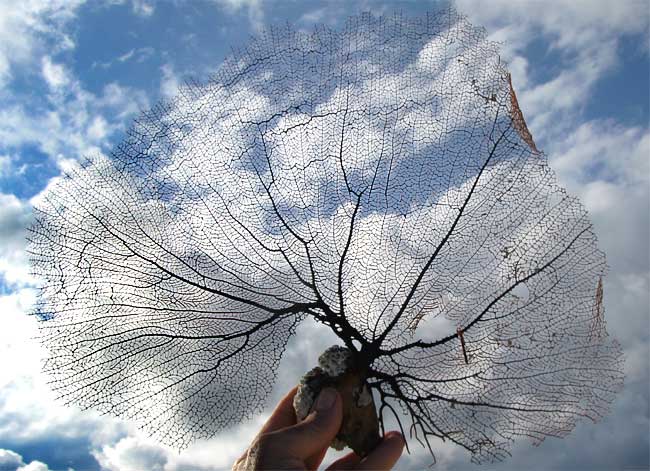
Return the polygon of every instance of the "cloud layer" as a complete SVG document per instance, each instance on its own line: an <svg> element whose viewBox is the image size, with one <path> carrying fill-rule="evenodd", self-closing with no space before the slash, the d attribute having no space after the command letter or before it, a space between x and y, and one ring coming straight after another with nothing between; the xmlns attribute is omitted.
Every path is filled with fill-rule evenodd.
<svg viewBox="0 0 650 471"><path fill-rule="evenodd" d="M555 2L552 8L528 2L483 5L458 1L458 9L468 13L473 24L484 24L493 39L508 41L501 52L512 73L519 100L538 147L545 150L562 184L581 199L589 212L610 269L605 282L606 321L611 334L622 342L626 356L626 385L610 416L598 425L582 424L565 440L548 440L536 449L524 443L514 449L513 458L498 469L607 469L648 465L648 313L650 285L648 254L649 221L648 162L650 135L646 122L630 125L623 115L587 116L596 88L610 75L627 73L621 68L624 39L633 38L640 44L647 44L648 18L644 2L562 2ZM65 460L76 460L80 468L131 469L221 469L228 466L250 440L265 417L265 413L209 441L200 442L180 454L141 435L132 425L63 406L55 401L39 371L42 354L33 339L36 334L35 320L25 316L34 298L25 251L23 229L31 219L29 196L17 196L5 185L0 206L0 269L3 275L1 356L21 359L3 369L0 402L0 453L0 469L34 469L63 468ZM155 99L116 80L92 91L61 52L75 50L74 25L80 10L78 3L44 3L32 1L19 8L5 7L0 23L0 83L5 87L0 108L0 140L11 147L0 150L0 175L20 176L22 146L35 145L56 164L55 173L82 154L108 152L110 136L117 136L134 113ZM272 404L313 364L318 353L336 341L322 326L308 322L300 327L280 365L277 385L268 402ZM259 29L270 13L258 2L220 2L221 12L244 16L245 23ZM44 94L32 100L24 94L17 99L6 92L15 79L28 73L38 78ZM466 469L468 456L447 444L435 443L440 469ZM336 23L340 14L328 5L302 11L303 25L315 20ZM125 6L144 21L155 21L158 8L146 2L132 2ZM170 63L155 85L170 96L177 83L176 71ZM398 469L418 469L430 459L419 451L401 460ZM129 49L116 52L116 62ZM302 339L318 339L313 344Z"/></svg>

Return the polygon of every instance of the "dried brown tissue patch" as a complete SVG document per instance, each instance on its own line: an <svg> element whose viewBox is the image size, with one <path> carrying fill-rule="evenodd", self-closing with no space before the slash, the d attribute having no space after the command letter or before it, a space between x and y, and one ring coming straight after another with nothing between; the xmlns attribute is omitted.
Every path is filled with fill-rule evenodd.
<svg viewBox="0 0 650 471"><path fill-rule="evenodd" d="M533 152L540 153L540 151L538 150L531 134L527 127L523 114L519 106L517 98L512 83L511 74L508 74L509 89L511 105L511 117L515 128L520 136Z"/></svg>

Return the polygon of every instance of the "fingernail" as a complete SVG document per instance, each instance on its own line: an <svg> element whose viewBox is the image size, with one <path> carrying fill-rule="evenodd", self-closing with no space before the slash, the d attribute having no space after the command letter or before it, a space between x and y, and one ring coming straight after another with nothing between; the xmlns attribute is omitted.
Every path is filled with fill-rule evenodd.
<svg viewBox="0 0 650 471"><path fill-rule="evenodd" d="M330 409L334 405L336 398L337 393L335 389L329 387L322 390L319 395L317 401L316 406L316 410L321 411L326 411Z"/></svg>

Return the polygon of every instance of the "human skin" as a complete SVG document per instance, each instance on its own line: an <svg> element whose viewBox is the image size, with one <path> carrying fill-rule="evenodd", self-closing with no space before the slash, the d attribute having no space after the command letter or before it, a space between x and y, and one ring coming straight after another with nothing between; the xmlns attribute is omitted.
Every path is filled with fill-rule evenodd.
<svg viewBox="0 0 650 471"><path fill-rule="evenodd" d="M320 393L310 414L302 421L297 423L293 405L293 398L298 388L293 388L279 403L252 443L239 459L233 465L233 471L265 470L317 470L323 460L329 445L340 429L342 418L342 398L334 388L326 388ZM379 471L390 470L401 456L404 445L403 437L399 432L393 431L385 434L378 446L367 456L362 459L352 452L335 461L326 469L330 471L341 470L368 470Z"/></svg>

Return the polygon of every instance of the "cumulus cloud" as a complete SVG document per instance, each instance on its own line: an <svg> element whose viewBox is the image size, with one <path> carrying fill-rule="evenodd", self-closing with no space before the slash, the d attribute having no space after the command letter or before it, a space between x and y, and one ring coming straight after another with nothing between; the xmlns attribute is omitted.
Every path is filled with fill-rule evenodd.
<svg viewBox="0 0 650 471"><path fill-rule="evenodd" d="M600 241L608 257L608 263L612 270L612 278L632 276L642 278L637 282L642 282L650 270L650 262L648 254L648 242L650 238L650 134L649 128L627 127L610 120L584 122L562 140L549 146L551 166L557 170L561 182L584 203L590 214ZM620 310L614 308L610 315L615 316Z"/></svg>
<svg viewBox="0 0 650 471"><path fill-rule="evenodd" d="M194 188L214 189L212 185L219 186L219 193L215 195L207 191L207 196L198 199L194 196L187 198L183 192L178 192L173 195L174 211L173 215L163 221L159 218L165 211L165 202L146 202L152 207L159 209L151 214L156 214L156 218L153 222L145 211L140 215L137 227L147 227L151 233L158 232L161 236L161 241L178 240L178 237L172 237L184 231L193 231L192 234L204 234L203 240L210 241L216 239L224 241L217 250L207 244L200 247L205 253L210 255L211 262L217 260L215 265L221 267L228 267L229 271L237 273L241 268L233 264L233 260L237 260L239 248L248 246L252 248L247 253L248 257L261 265L265 262L253 248L257 247L254 242L262 242L262 247L273 246L285 247L286 241L276 233L268 233L268 227L258 215L260 211L260 205L232 205L227 215L223 208L224 204L219 202L216 197L212 200L208 201L206 206L210 207L209 212L204 205L205 200L214 196L231 201L246 201L251 199L251 195L264 195L255 173L249 171L247 172L238 167L235 177L239 183L234 185L224 183L223 179L228 179L222 171L214 173L210 170L218 169L221 164L231 162L227 159L232 157L231 151L223 155L222 149L231 149L229 145L215 145L213 141L203 135L206 131L202 126L212 126L208 133L210 137L215 136L220 139L225 135L232 134L233 148L241 144L244 131L244 123L249 126L249 121L264 118L265 113L270 115L269 106L275 106L278 110L289 109L297 109L296 105L292 107L284 104L285 95L279 92L277 96L270 97L258 92L253 92L257 84L252 79L251 83L239 84L228 90L230 103L226 103L229 107L234 102L234 110L238 113L235 120L233 116L234 112L226 106L217 110L210 108L202 109L196 102L186 103L186 101L195 99L193 97L187 98L176 103L182 110L176 115L175 110L159 122L148 123L146 140L151 135L155 136L160 134L154 127L163 127L166 133L170 133L170 127L174 126L181 127L179 123L197 123L196 126L189 127L185 126L177 131L185 133L182 142L176 140L173 147L174 152L168 163L166 152L158 152L156 146L160 145L156 141L151 147L152 154L156 156L158 162L161 166L165 164L164 172L169 180L173 178L178 188L185 188L191 185ZM388 98L374 96L371 89L363 79L357 83L350 84L344 91L342 86L331 92L323 93L323 96L313 95L313 101L317 102L316 108L319 113L319 119L314 121L320 122L320 127L315 130L320 131L318 143L312 152L305 154L312 157L311 161L302 162L297 152L295 158L291 158L294 154L284 150L291 149L294 142L305 144L309 141L301 136L309 132L310 120L305 120L305 116L296 113L292 118L306 121L302 123L294 123L290 126L286 126L286 122L291 120L282 118L268 124L269 134L274 134L282 137L283 141L273 146L273 161L269 158L268 166L282 172L285 177L280 185L273 186L272 190L283 203L284 194L280 194L285 190L292 195L301 195L317 188L326 180L331 180L331 177L324 178L330 172L323 172L321 168L334 167L332 159L316 166L313 156L330 155L336 155L336 146L338 142L335 136L326 134L337 128L339 122L331 117L329 122L325 116L330 116L342 111L341 103L346 102L346 91L355 95L355 104L349 109L360 129L371 128L374 124L367 116L375 116L380 115L380 111L385 112L388 116L399 108L401 113L408 115L413 105L409 102L401 107L392 102L387 102ZM386 271L399 272L398 279L403 279L409 274L411 280L417 276L419 265L428 258L428 251L435 250L435 245L431 242L442 238L442 234L431 234L424 231L429 230L440 230L444 225L436 224L437 220L417 205L417 198L423 195L414 195L410 189L411 194L406 194L403 199L409 201L404 206L404 214L394 215L390 217L375 218L372 225L374 230L368 229L367 233L374 233L382 234L385 239L389 236L383 234L377 229L380 225L400 240L403 250L395 249L394 253L390 252L391 247L385 247L389 253L386 257L390 266L386 266ZM424 43L421 46L424 53L420 54L420 50L409 51L412 60L417 60L418 70L412 71L408 66L405 70L411 74L407 76L412 79L413 94L411 96L411 88L405 88L401 90L403 94L405 89L408 97L416 96L426 103L432 96L436 97L442 94L433 92L442 86L442 80L434 80L437 74L454 77L460 75L458 62L466 61L471 64L477 63L483 65L484 61L495 67L495 60L490 48L481 49L481 42L477 45L463 43L453 50L459 57L451 57L441 54L435 55L436 48ZM110 189L116 197L108 201L112 214L119 214L118 221L130 221L134 216L132 211L116 208L116 201L131 201L137 205L145 205L140 196L124 193L125 189L138 188L123 172L117 175L111 170L106 162L102 161L97 167L89 168L88 172L84 173L84 183L77 185L77 190L81 191L82 186L85 193L76 197L70 204L71 208L78 203L82 204L90 200L97 201L98 206L102 204L102 199ZM345 231L339 228L349 224L349 216L353 211L353 205L348 202L331 198L337 205L328 216L318 215L318 217L306 215L303 220L316 221L319 227L314 226L309 230L303 231L310 233L313 241L315 240L319 250L327 254L333 254L340 253L345 245ZM475 110L488 109L485 102L491 102L484 96L491 96L486 92L494 85L493 68L488 68L487 72L476 67L480 70L472 70L472 77L479 77L471 81L473 88L468 85L468 89L454 90L446 90L450 96L455 92L466 92L468 96L472 96L476 102L472 102L472 107L467 102L467 98L452 102L456 105L448 109L442 104L442 115L453 129L466 129L464 120ZM346 160L345 165L354 170L357 174L357 178L352 185L360 185L359 180L367 179L370 186L369 177L364 173L371 163L373 168L379 168L379 164L373 159L382 154L377 149L381 139L371 132L358 132L350 131L350 144L346 143L346 151L345 156ZM453 314L454 320L465 320L480 303L476 302L474 306L470 306L468 301L481 301L489 298L495 288L487 283L483 283L482 273L477 270L472 274L477 278L456 281L454 290L474 293L470 299L470 295L465 296L465 304L457 303ZM345 280L346 286L352 286L346 294L353 292L361 297L365 295L370 298L372 293L363 292L359 289L355 289L354 284L359 279L362 283L366 282L367 287L375 286L365 276L364 272L380 272L373 265L371 270L362 264L374 261L362 251L371 250L383 241L372 239L374 243L368 242L362 247L357 247L358 240L355 239L354 244L350 245L350 253L355 256L352 260L360 261L355 265L351 263L344 267L351 281ZM438 194L442 193L446 198L441 197L439 201L432 201L431 205L444 216L449 215L450 209L457 210L459 203L470 190L474 191L474 186L464 183L468 177L467 173L458 176L452 172L444 182L444 187L438 189ZM410 188L404 179L413 178L403 166L399 169L402 173L398 173L398 167L402 164L401 159L415 160L420 157L419 152L423 152L424 147L418 147L422 141L428 143L427 139L431 139L434 133L425 133L418 139L410 139L409 143L415 151L407 153L395 153L395 171L391 174L391 178L382 179L377 185L388 185L389 180L398 190L391 188L391 190L377 193L382 194L391 193L392 198L397 191ZM337 291L333 283L336 278L335 274L326 272L327 268L335 267L333 263L324 258L315 262L319 285L323 287L324 296L329 302ZM500 198L491 198L499 185L493 184L500 181L494 175L503 176L499 165L494 165L490 171L486 171L485 180L492 183L481 187L476 192L486 191L487 193L480 201L484 203L493 199L506 206L506 209L511 209L510 205L522 203L522 199L518 198L516 202L503 203ZM292 175L293 170L297 165L303 175L309 174L312 170L306 168L313 163L317 173L321 164L320 180L316 180L316 185L305 186L305 182ZM444 266L436 271L435 276L442 280L453 279L455 270L461 271L464 267L453 266L458 258L458 254L451 251L440 257L451 258L452 270L446 271ZM491 240L487 243L487 237L481 247L477 248L475 253L482 249L481 258L492 263L496 258L489 255L498 252L500 241ZM94 299L100 299L102 295L106 302L100 305L105 307L108 303L108 298L113 299L114 291L106 291L106 287L114 285L109 278L115 274L110 272L101 287L94 291ZM60 293L64 293L66 289L59 289L52 296L53 310L58 311L58 302L65 302L69 312L72 309L81 310L75 299L71 300L69 296L56 298ZM257 289L278 289L276 299L283 295L283 283L278 283L274 286L267 288L268 278L265 273L264 278L256 278L254 283ZM216 237L203 231L204 221L209 220L214 213L220 213L219 224L210 224L220 237ZM280 81L282 77L282 70L270 69L261 71L259 80L267 80L267 77L274 77L276 84L285 85ZM246 233L236 233L234 221L247 221L248 233L255 232L254 241L246 237ZM302 254L290 253L287 257L287 263L290 259L299 268L293 270L306 270L307 265L304 260L299 260ZM111 455L108 451L104 454L107 461L115 460L124 454L131 456L124 450L133 448L125 442L122 452L118 449ZM493 129L493 121L482 116L476 116L472 129L482 126ZM134 259L126 260L121 264L125 271L129 269L134 273L143 273L137 269L142 269L141 262L137 262L138 267L132 267L131 263L136 263ZM476 152L468 155L475 155L483 149L484 139L479 139L477 143L469 139L464 139L464 143L468 146L475 145ZM95 359L85 361L89 368L97 368L99 372L106 367L106 361L99 362ZM172 362L178 360L178 355L171 359L164 358L165 353L159 354L154 357L164 360L162 367L167 368L171 366L177 367ZM70 389L71 393L83 400L87 397L86 391L77 388L80 384L75 384ZM418 122L424 122L432 125L437 121L438 115L432 117L423 112ZM205 152L197 152L197 143L208 142L215 148L211 154L207 148ZM477 218L481 215L480 208L470 205L467 209L468 216L464 219L465 223L470 218L469 214L473 214ZM551 186L545 181L543 186L545 191L538 192L524 191L524 195L544 196ZM159 399L163 396L157 396L155 403L148 402L147 410L153 410L162 405L166 406L171 403L161 404ZM167 167L178 168L179 162L189 162L182 167L188 170L188 173L173 171L166 172ZM60 232L69 232L78 229L81 224L76 220L70 222L70 225ZM473 224L464 224L462 229L471 231L477 227L481 227L480 221L473 220ZM148 248L148 253L152 254L156 253L156 257L161 260L165 259L165 254L159 251L159 248ZM138 238L142 240L144 235L138 236L132 232L129 236L132 247L139 244ZM466 170L469 166L467 162L459 160L463 158L459 156L458 165L454 165L454 169ZM280 274L282 270L290 274L289 270L279 262L273 264L276 272ZM423 289L417 295L418 302L424 302L428 290ZM165 370L165 375L155 376L156 381L167 381L170 376L169 371ZM54 221L48 221L48 226L52 228L61 223L66 219L61 217ZM499 95L498 100L496 96L491 101L495 103L509 103L506 97ZM522 174L531 174L528 184L537 184L538 182L531 172L522 170ZM456 26L454 26L454 33L464 37L469 34L464 24L458 28L463 28L460 33L455 32ZM374 110L368 105L375 113L365 113L367 103L372 103L372 107L383 107L378 110ZM121 335L121 326L109 326L116 335ZM209 97L212 102L219 102L219 91L214 91L215 95ZM359 219L360 226L355 227L362 227L364 221L370 221L373 216L365 215L363 219ZM191 164L192 158L198 154L200 158L195 157L194 163L199 173L194 172ZM391 297L396 290L386 289L386 294L381 296ZM390 82L404 82L403 77L396 73L395 80ZM213 128L221 124L223 133L215 133ZM145 369L142 375L151 375L155 368ZM368 59L368 69L373 70L373 65L379 68L380 64L374 64ZM462 244L456 243L454 249L462 253L463 249ZM497 94L509 93L504 87L497 89ZM459 181L464 184L458 184L459 189L448 190L448 186L455 186ZM231 125L227 118L233 118L233 121L240 124L236 127ZM437 170L421 164L422 170L433 171ZM216 113L220 115L208 114L206 120L202 115L199 119L199 113ZM378 212L386 209L373 201ZM396 123L395 128L398 132L407 132ZM414 84L418 78L417 84L423 83L431 87L425 86L417 88ZM472 240L473 233L463 235L466 240ZM261 69L265 66L261 60L255 65ZM70 214L81 214L84 212L71 209ZM512 194L502 195L503 199L514 198ZM434 192L433 188L427 188L426 196ZM191 237L181 237L182 241L195 240ZM162 410L160 415L154 414L154 417L164 417L165 421L168 417L163 415ZM116 384L111 380L112 385L107 383L106 388L112 388ZM265 145L271 145L273 137L269 136L269 139ZM295 204L284 204L281 207L295 207ZM299 286L291 290L299 295ZM258 204L263 198L257 196L257 201L251 201ZM128 296L130 293L117 293L118 296ZM278 112L272 115L273 119L283 113ZM189 221L181 220L184 214L188 217ZM86 306L82 306L87 313L92 312ZM291 88L293 81L288 81L287 88ZM156 176L152 176L149 182L154 183ZM103 195L95 194L100 187ZM431 152L432 143L430 147L426 147L426 152ZM79 274L74 280L80 280L83 275ZM245 63L236 65L241 68L246 67ZM62 252L68 253L70 247L66 247ZM75 258L80 249L73 250ZM114 357L109 361L116 361L121 357ZM79 271L86 268L77 264ZM94 378L89 375L84 378L85 382L90 378ZM453 37L452 33L446 31L448 37ZM442 151L448 150L445 142ZM123 176L126 181L117 183ZM179 294L177 299L181 299L185 294ZM385 142L394 141L388 138L384 138ZM184 242L176 242L177 248ZM463 293L455 293L459 299ZM320 267L329 263L329 267L325 268ZM385 132L391 133L396 132L391 129ZM106 180L106 175L110 175L110 181ZM268 202L264 202L266 206L261 209L263 210L268 206ZM144 402L140 397L137 404ZM349 108L345 107L345 117ZM170 324L166 324L164 328L170 328ZM294 140L290 142L295 135L299 136ZM461 233L460 227L455 235ZM505 277L502 278L501 283L505 283ZM224 255L225 250L229 251L228 255ZM498 206L495 201L492 208ZM176 403L172 403L171 407L176 407ZM494 400L502 400L503 398L498 397ZM559 218L548 218L560 221ZM375 149L368 153L367 149ZM233 400L233 392L229 396ZM431 108L427 108L428 112L431 113ZM223 141L218 141L218 144L223 144ZM536 160L527 154L531 160ZM156 245L162 248L162 243ZM578 276L573 271L571 275ZM473 290L468 285L473 284ZM161 430L156 425L155 430ZM266 119L265 123L273 120ZM243 102L247 106L240 106ZM209 182L204 184L205 178ZM288 217L295 217L295 215L288 215ZM77 239L81 244L85 242ZM242 277L249 275L242 273ZM429 279L425 279L424 286ZM87 322L94 322L91 318ZM88 333L94 329L87 329ZM436 38L431 41L435 44ZM203 329L209 328L206 324ZM474 53L480 57L475 58ZM213 93L209 88L207 92ZM476 101L481 103L478 107ZM126 412L131 411L125 407ZM365 54L362 59L367 59ZM432 164L430 159L427 164ZM509 210L506 214L513 213ZM162 390L167 392L167 387ZM433 72L427 75L427 71ZM418 104L421 100L415 100ZM282 107L277 103L283 103ZM517 161L527 160L523 158ZM334 174L335 168L330 174ZM546 256L546 250L542 253ZM70 271L75 270L71 266ZM78 281L70 281L75 284ZM384 301L382 297L379 303ZM365 303L366 307L371 303ZM362 319L361 314L357 318ZM461 326L465 322L459 322ZM96 384L95 380L90 384ZM95 172L96 168L101 170ZM335 234L334 238L329 236ZM502 263L500 258L498 264ZM141 289L140 294L145 291ZM397 100L401 103L404 100ZM349 185L346 179L345 184ZM446 289L446 286L439 289ZM381 64L383 64L384 54ZM214 89L219 89L215 85ZM422 92L422 97L418 96ZM407 139L402 137L402 141ZM341 160L342 168L344 164ZM385 171L390 174L390 170ZM421 275L418 279L423 279ZM399 72L403 71L400 67ZM454 184L450 183L453 179ZM119 188L115 189L116 184ZM236 214L234 217L231 212ZM201 218L202 214L206 217ZM448 217L443 218L447 221ZM283 149L281 144L285 145ZM417 268L412 270L413 266ZM98 277L103 275L99 273ZM142 381L137 383L141 385ZM159 230L156 225L160 226ZM153 294L150 299L154 298ZM186 303L190 304L191 300ZM165 397L166 401L170 400ZM420 67L424 72L420 71ZM395 209L391 207L391 211ZM369 289L365 291L373 291Z"/></svg>
<svg viewBox="0 0 650 471"><path fill-rule="evenodd" d="M66 30L66 26L73 20L78 9L85 0L56 0L52 1L38 0L29 0L18 2L10 0L0 1L0 87L4 85L12 78L14 66L28 66L33 64L42 52L46 51L53 52L70 49L76 45Z"/></svg>
<svg viewBox="0 0 650 471"><path fill-rule="evenodd" d="M563 140L552 146L550 151L551 165L556 168L560 179L572 193L578 195L589 211L602 247L607 255L611 272L607 279L606 303L608 323L612 332L624 344L627 354L626 366L629 388L623 401L630 400L640 384L646 385L648 378L647 360L649 339L648 322L650 311L650 259L648 244L650 237L650 133L649 128L627 127L610 120L585 122Z"/></svg>
<svg viewBox="0 0 650 471"><path fill-rule="evenodd" d="M34 145L63 167L71 161L83 156L101 153L102 147L110 136L125 129L129 119L148 106L148 99L143 92L112 82L103 87L102 94L96 95L84 89L77 79L66 79L68 84L65 88L61 80L55 73L48 83L55 88L46 103L27 96L21 103L8 104L0 108L0 148L17 150L26 145Z"/></svg>
<svg viewBox="0 0 650 471"><path fill-rule="evenodd" d="M46 87L45 96L38 96L19 87L11 93L0 97L0 175L17 171L24 171L26 166L39 164L20 163L20 157L27 146L34 146L63 169L81 156L101 153L112 136L125 129L128 119L149 105L144 92L114 83L107 84L100 93L91 93L58 56L62 51L74 48L74 43L67 31L83 1L50 1L30 0L23 2L10 2L12 6L0 5L0 85L9 86L14 69L24 76L34 73ZM139 60L150 55L150 48L141 48L131 54ZM20 38L20 43L13 45L16 38Z"/></svg>
<svg viewBox="0 0 650 471"><path fill-rule="evenodd" d="M557 170L572 188L577 190L588 182L599 181L622 185L644 186L650 179L650 133L647 128L624 126L611 119L584 122L577 127L562 140L556 143L549 143L553 167Z"/></svg>
<svg viewBox="0 0 650 471"><path fill-rule="evenodd" d="M0 193L0 280L12 287L33 283L33 279L31 275L25 250L26 246L26 228L31 219L31 207L26 203L19 200L15 195Z"/></svg>
<svg viewBox="0 0 650 471"><path fill-rule="evenodd" d="M542 3L504 1L487 5L458 1L459 9L469 14L473 22L486 25L494 38L508 41L503 51L519 91L523 109L536 138L541 138L563 185L582 199L591 216L612 270L606 280L606 305L609 330L624 343L626 354L627 387L608 422L597 426L581 427L566 441L549 441L536 450L524 444L504 466L513 469L530 468L531 459L539 463L539 469L576 467L575 456L592 456L593 465L624 463L624 454L642 453L648 424L647 410L638 406L647 403L648 312L650 283L648 273L648 128L624 126L613 121L582 122L578 111L589 101L594 85L618 64L617 38L625 34L647 35L647 15L638 13L645 2L621 2L614 9L609 2L554 2L553 9ZM305 322L290 344L278 373L278 384L269 401L266 414L179 454L142 436L125 424L66 408L54 400L40 375L35 319L24 316L35 294L23 287L31 282L24 252L24 227L30 219L28 203L6 194L0 196L0 272L16 291L0 299L0 311L5 315L0 335L2 357L22 358L3 370L0 403L0 439L34 440L68 434L79 439L90 435L94 457L106 469L221 469L229 466L254 435L274 402L315 362L315 357L326 347L336 342L328 328ZM67 24L74 16L76 2L31 2L30 9L12 4L0 18L0 82L9 80L17 65L34 63L49 87L73 84L73 91L50 107L33 114L28 106L12 105L0 111L0 141L16 146L32 142L64 163L80 154L96 152L103 141L149 101L144 94L113 82L95 96L76 84L68 70L51 55L42 55L42 37L52 37L60 49L73 47L74 41L56 25ZM564 60L562 67L544 82L535 82L530 71L536 66L525 54L525 48L537 34ZM221 0L220 5L230 12L245 12L254 28L262 28L264 17L262 5L256 1ZM448 444L436 443L440 469L466 469L467 457ZM416 447L415 455L403 458L399 465L411 469L428 464L428 457ZM3 449L0 453L0 470L5 461L28 467L18 453ZM159 89L171 96L178 85L171 67L166 81ZM146 17L153 13L146 2L132 2L133 11ZM0 173L10 171L12 158L9 153L0 155ZM303 15L305 23L325 18L322 9ZM136 54L127 52L123 60L135 60ZM629 464L644 462L642 454ZM54 23L45 18L46 13L53 13Z"/></svg>
<svg viewBox="0 0 650 471"><path fill-rule="evenodd" d="M180 80L171 64L167 63L162 65L160 69L162 73L161 81L160 86L160 92L163 97L169 99L174 97L178 92L180 84Z"/></svg>
<svg viewBox="0 0 650 471"><path fill-rule="evenodd" d="M3 326L0 330L0 358L12 360L5 361L0 371L0 443L18 450L25 446L35 448L41 460L47 462L47 457L52 458L51 447L54 445L64 460L80 460L90 446L116 442L130 431L128 424L90 412L83 412L56 399L46 377L40 372L44 356L38 338L39 332L36 318L28 315L35 301L36 290L32 288L20 288L0 297L0 310ZM24 465L38 470L39 463L32 462Z"/></svg>
<svg viewBox="0 0 650 471"><path fill-rule="evenodd" d="M14 470L23 464L22 456L10 450L0 449L0 470L5 471L9 471Z"/></svg>
<svg viewBox="0 0 650 471"><path fill-rule="evenodd" d="M100 452L95 454L101 466L105 469L118 471L122 470L127 471L135 471L147 469L153 471L163 471L168 460L168 456L163 448L156 444L149 443L144 440L140 440L134 437L128 437L121 440L113 446L104 446Z"/></svg>
<svg viewBox="0 0 650 471"><path fill-rule="evenodd" d="M67 72L64 66L61 64L54 63L49 56L44 56L42 60L42 73L45 80L51 89L56 90L68 84L70 80Z"/></svg>
<svg viewBox="0 0 650 471"><path fill-rule="evenodd" d="M21 455L10 450L0 449L0 471L49 471L48 465L39 461L35 460L25 464Z"/></svg>
<svg viewBox="0 0 650 471"><path fill-rule="evenodd" d="M630 0L617 4L615 9L608 0L555 0L551 7L541 2L510 2L506 0L497 0L484 5L468 0L455 0L458 9L466 13L475 23L491 27L508 26L519 30L526 29L530 33L520 36L521 40L530 41L535 38L532 33L538 32L544 35L547 43L553 48L565 51L570 51L582 48L591 48L625 33L648 35L647 3L643 0Z"/></svg>
<svg viewBox="0 0 650 471"><path fill-rule="evenodd" d="M181 471L189 469L200 471L217 471L230 468L232 464L243 452L245 447L254 437L266 416L262 415L247 423L234 427L227 433L219 434L210 440L199 442L180 453L176 450L163 445L150 438L137 433L125 437L116 442L106 443L92 449L92 453L102 468L108 471L138 471L142 470Z"/></svg>
<svg viewBox="0 0 650 471"><path fill-rule="evenodd" d="M264 27L264 20L265 16L263 6L263 2L259 0L214 0L217 4L231 14L242 11L246 12L251 28L257 32L261 32Z"/></svg>
<svg viewBox="0 0 650 471"><path fill-rule="evenodd" d="M589 212L602 250L606 253L610 271L605 280L605 316L609 333L622 343L625 354L625 387L613 405L612 412L599 424L581 423L571 435L563 440L548 440L538 448L531 448L525 443L517 444L513 450L513 457L499 466L499 469L562 469L611 469L639 467L648 462L649 454L647 432L650 422L647 408L650 373L647 359L649 354L650 284L650 263L648 252L650 205L647 139L649 130L600 122L587 122L549 152L552 167L557 168L559 180L573 194L579 196ZM456 451L441 469L466 469L466 460L461 452Z"/></svg>
<svg viewBox="0 0 650 471"><path fill-rule="evenodd" d="M98 446L93 449L93 454L104 469L112 471L151 469L160 469L166 471L183 471L189 469L200 471L214 471L228 469L252 441L261 426L266 420L275 404L295 385L302 374L317 365L318 356L328 347L339 342L331 330L309 318L299 325L296 335L292 337L277 372L277 383L268 400L265 412L232 427L209 440L201 440L179 453L174 449L160 444L135 432L117 441ZM326 463L344 455L346 451L337 451L329 449ZM417 453L423 458L424 453Z"/></svg>
<svg viewBox="0 0 650 471"><path fill-rule="evenodd" d="M631 411L640 403L648 403L648 336L650 312L648 241L650 237L650 152L648 127L626 126L612 118L584 121L581 111L591 99L595 85L620 64L620 38L630 34L647 43L649 29L646 3L636 1L621 2L612 10L609 2L553 2L553 6L535 2L492 2L488 5L460 0L456 4L474 20L487 26L493 39L504 41L504 57L509 63L522 108L535 137L548 154L551 167L557 172L559 181L570 193L579 197L589 212L602 250L606 252L610 271L605 280L606 317L610 333L621 342L626 353L626 387L615 403L613 413L599 426L581 426L564 442L550 441L537 450L522 445L515 447L513 459L503 464L505 469L521 469L537 462L538 469L589 467L608 469L625 465L636 466L648 460L648 445L637 436L646 434L649 421L647 408L640 414ZM536 83L529 73L536 66L526 58L526 46L541 35L551 54L557 54L559 65L547 80ZM463 469L462 460L452 460L449 465L453 469ZM567 451L591 449L589 454Z"/></svg>
<svg viewBox="0 0 650 471"><path fill-rule="evenodd" d="M478 3L471 0L456 0L456 5L476 24L482 24L490 31L492 39L505 42L502 53L505 60L509 62L520 103L528 120L529 127L538 140L560 136L570 131L580 118L581 111L590 98L596 83L620 63L620 39L626 35L638 35L647 43L650 30L646 2L633 0L617 3L616 8L611 8L611 3L604 0L592 1L578 1L564 0L554 1L551 6L541 2L511 2L504 0L488 3ZM525 56L525 49L534 39L543 37L548 52L557 54L560 65L551 78L539 83L532 82L528 76L531 66Z"/></svg>
<svg viewBox="0 0 650 471"><path fill-rule="evenodd" d="M18 92L0 97L0 175L4 183L21 174L30 163L20 162L26 147L34 146L64 169L69 162L87 154L99 153L110 137L125 126L129 118L147 106L148 100L144 93L110 82L99 94L90 93L56 56L58 52L74 47L74 42L65 31L81 2L42 2L34 0L0 5L0 85L7 85L13 77L13 72L32 73L46 86L46 96ZM37 282L30 273L26 250L27 228L32 221L31 206L34 200L21 200L14 194L0 192L0 284L3 294L0 298L1 321L3 326L0 330L0 357L13 360L4 362L0 374L0 442L16 450L25 445L41 444L40 452L47 454L53 442L74 444L63 453L77 460L93 442L112 443L125 434L126 426L121 423L68 407L55 399L41 371L42 353L37 337L36 318L28 316L35 299L35 292L31 287ZM37 461L16 464L22 470L40 470L48 468Z"/></svg>

